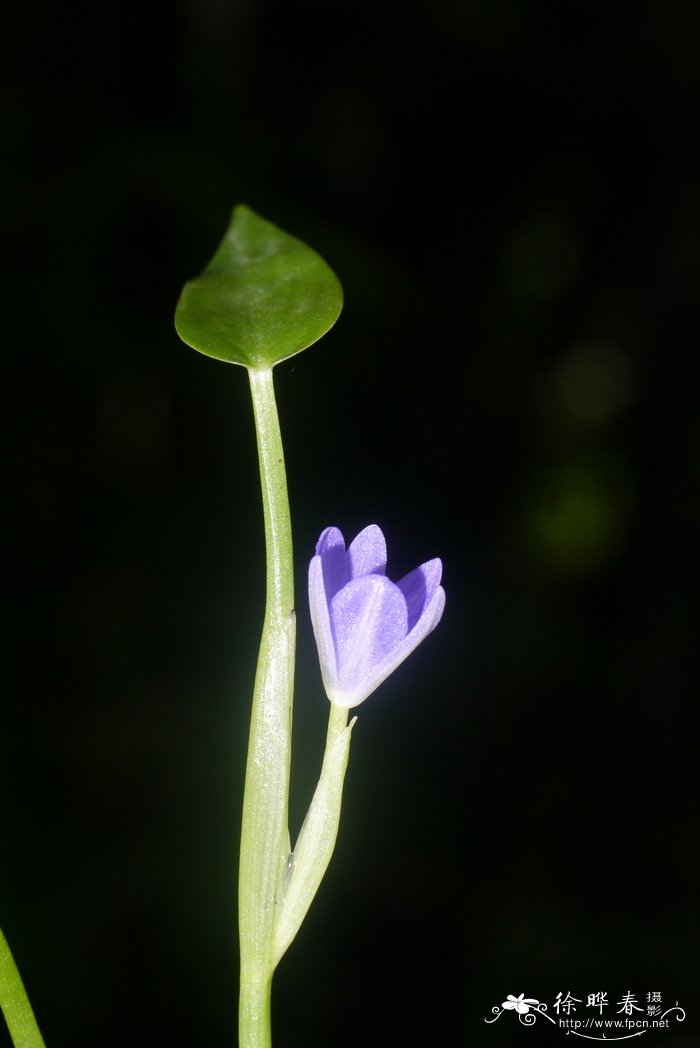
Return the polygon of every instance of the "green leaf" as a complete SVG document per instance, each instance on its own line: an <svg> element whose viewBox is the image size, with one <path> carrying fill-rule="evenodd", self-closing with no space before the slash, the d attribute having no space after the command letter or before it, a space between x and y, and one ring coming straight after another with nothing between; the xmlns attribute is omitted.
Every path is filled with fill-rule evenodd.
<svg viewBox="0 0 700 1048"><path fill-rule="evenodd" d="M185 285L176 308L175 326L182 340L202 354L255 369L264 370L312 345L333 326L342 308L342 287L329 266L308 246L262 218L245 205L238 205L234 210L229 228L216 253L202 274Z"/></svg>

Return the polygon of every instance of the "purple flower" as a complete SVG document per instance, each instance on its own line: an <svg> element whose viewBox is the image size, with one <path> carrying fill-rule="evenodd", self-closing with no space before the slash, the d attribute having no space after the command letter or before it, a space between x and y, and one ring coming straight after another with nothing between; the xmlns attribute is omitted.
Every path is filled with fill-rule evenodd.
<svg viewBox="0 0 700 1048"><path fill-rule="evenodd" d="M443 613L446 595L440 585L442 566L440 559L428 561L395 583L386 578L386 543L380 527L371 524L360 532L346 551L343 534L335 527L326 528L320 536L309 570L309 597L312 622L318 649L324 686L330 701L342 707L351 708L363 702L400 664L437 625Z"/></svg>

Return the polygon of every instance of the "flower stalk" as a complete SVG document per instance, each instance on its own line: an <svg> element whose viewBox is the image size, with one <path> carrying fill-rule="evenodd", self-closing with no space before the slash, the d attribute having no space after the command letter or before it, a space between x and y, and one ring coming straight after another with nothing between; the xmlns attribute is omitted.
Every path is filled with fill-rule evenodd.
<svg viewBox="0 0 700 1048"><path fill-rule="evenodd" d="M352 729L356 718L347 725L348 711L330 702L328 730L321 774L304 822L289 860L283 895L280 899L275 932L274 964L277 964L293 940L303 921L314 898L329 864L335 847L340 819L344 781L348 763Z"/></svg>

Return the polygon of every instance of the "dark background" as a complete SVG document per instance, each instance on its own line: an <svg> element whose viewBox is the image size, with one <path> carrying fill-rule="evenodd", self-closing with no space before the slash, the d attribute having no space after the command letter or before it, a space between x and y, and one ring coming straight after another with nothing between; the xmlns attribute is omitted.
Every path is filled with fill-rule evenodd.
<svg viewBox="0 0 700 1048"><path fill-rule="evenodd" d="M319 769L327 713L304 596L306 567L322 527L336 523L349 538L370 521L384 527L394 578L434 555L443 557L447 610L438 631L358 712L339 845L319 898L274 980L276 1048L400 1044L494 1046L564 1040L546 1021L525 1032L511 1012L489 1027L482 1022L509 992L554 1001L606 991L612 1016L623 993L663 992L664 1008L679 1000L689 1018L652 1043L687 1048L697 1037L698 877L696 691L689 664L697 633L694 580L700 453L697 359L700 185L693 153L698 129L700 15L691 0L641 5L435 0L427 6L182 0L179 4L101 5L82 3L15 7L4 29L3 202L6 512L0 921L14 948L49 1046L234 1044L237 979L235 878L247 720L262 609L263 547L252 422L245 371L203 358L179 343L171 320L181 285L202 268L224 232L232 205L241 200L318 249L342 279L347 303L337 326L321 343L276 369L295 532L300 620L292 811L297 830Z"/></svg>

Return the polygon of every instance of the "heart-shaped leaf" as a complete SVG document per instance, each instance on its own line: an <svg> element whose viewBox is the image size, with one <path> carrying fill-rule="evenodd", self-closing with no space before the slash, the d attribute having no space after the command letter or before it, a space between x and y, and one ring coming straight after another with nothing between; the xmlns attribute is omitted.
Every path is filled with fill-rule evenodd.
<svg viewBox="0 0 700 1048"><path fill-rule="evenodd" d="M175 326L182 340L203 354L253 369L264 370L312 345L333 326L342 308L342 288L334 273L318 254L302 242L262 218L245 205L238 205L234 210L229 228L216 253L202 273L185 285L176 308Z"/></svg>

